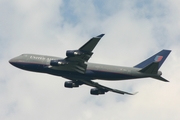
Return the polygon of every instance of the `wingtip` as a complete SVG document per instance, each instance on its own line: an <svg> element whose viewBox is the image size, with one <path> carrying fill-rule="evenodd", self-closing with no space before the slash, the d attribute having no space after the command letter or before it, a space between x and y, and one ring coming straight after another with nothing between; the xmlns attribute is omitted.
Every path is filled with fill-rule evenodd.
<svg viewBox="0 0 180 120"><path fill-rule="evenodd" d="M139 92L135 92L135 93L132 94L135 95Z"/></svg>
<svg viewBox="0 0 180 120"><path fill-rule="evenodd" d="M169 82L171 81L165 80L163 81L165 82Z"/></svg>
<svg viewBox="0 0 180 120"><path fill-rule="evenodd" d="M105 35L105 34L101 34L96 37L101 38Z"/></svg>
<svg viewBox="0 0 180 120"><path fill-rule="evenodd" d="M139 92L134 92L136 93L131 93L128 95L135 95Z"/></svg>

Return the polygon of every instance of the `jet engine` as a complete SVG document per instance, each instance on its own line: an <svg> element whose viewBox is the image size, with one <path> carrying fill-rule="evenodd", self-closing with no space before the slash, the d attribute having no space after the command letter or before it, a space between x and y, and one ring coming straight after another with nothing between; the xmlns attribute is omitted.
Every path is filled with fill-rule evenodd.
<svg viewBox="0 0 180 120"><path fill-rule="evenodd" d="M71 81L67 81L64 83L64 87L68 88L79 87L79 84L77 83L75 83Z"/></svg>
<svg viewBox="0 0 180 120"><path fill-rule="evenodd" d="M92 88L90 91L90 94L94 95L105 94L106 91L96 88Z"/></svg>
<svg viewBox="0 0 180 120"><path fill-rule="evenodd" d="M82 52L78 50L67 50L66 52L66 56L69 57L77 56L82 54Z"/></svg>
<svg viewBox="0 0 180 120"><path fill-rule="evenodd" d="M51 66L58 66L67 64L69 63L63 60L51 60L50 63Z"/></svg>

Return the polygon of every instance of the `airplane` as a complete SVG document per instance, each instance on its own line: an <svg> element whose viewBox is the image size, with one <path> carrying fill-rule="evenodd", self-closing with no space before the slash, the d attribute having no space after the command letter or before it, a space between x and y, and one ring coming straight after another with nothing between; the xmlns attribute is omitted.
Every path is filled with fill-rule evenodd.
<svg viewBox="0 0 180 120"><path fill-rule="evenodd" d="M93 54L93 50L97 44L104 35L105 34L101 34L97 36L92 38L86 43L83 46L76 50L67 50L66 53L66 57L64 58L49 56L44 55L28 54L23 54L10 60L9 59L9 63L16 67L24 70L36 72L45 73L57 76L60 76L69 80L71 80L64 83L64 87L69 88L79 87L79 86L84 84L93 87L90 91L91 96L92 95L100 95L104 94L109 91L121 94L133 95L137 93L132 93L107 87L96 82L93 81L97 79L102 80L114 81L121 80L135 79L151 77L152 78L160 80L165 82L169 82L169 81L162 77L161 78L162 73L159 69L171 51L172 50L163 50L157 53L151 57L138 64L133 67L124 67L120 66L108 65L93 63L88 63L88 61Z"/></svg>

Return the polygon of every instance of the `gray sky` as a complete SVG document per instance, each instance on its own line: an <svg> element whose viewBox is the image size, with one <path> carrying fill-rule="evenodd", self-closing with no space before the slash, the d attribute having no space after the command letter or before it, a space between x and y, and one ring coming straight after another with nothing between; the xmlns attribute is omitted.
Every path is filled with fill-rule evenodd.
<svg viewBox="0 0 180 120"><path fill-rule="evenodd" d="M1 67L0 72L0 120L57 120L61 119L72 120L101 120L99 119L115 120L119 119L126 120L171 120L180 120L180 77L179 75L180 67L179 63L180 59L180 14L179 1L175 0L115 0L111 1L107 0L40 0L33 0L29 1L19 0L0 0L0 63ZM91 87L86 86L82 86L76 89L69 89L62 87L67 80L59 77L49 75L24 71L11 66L8 62L8 60L23 53L30 53L65 57L66 50L77 49L92 37L102 33L106 33L94 50L94 54L89 62L118 65L121 66L133 66L159 51L163 49L172 49L171 53L161 68L164 77L171 81L167 83L152 79L143 79L124 81L105 82L97 80L99 83L122 90L139 92L136 96L131 96L115 94L110 92L102 96L91 96L89 93Z"/></svg>

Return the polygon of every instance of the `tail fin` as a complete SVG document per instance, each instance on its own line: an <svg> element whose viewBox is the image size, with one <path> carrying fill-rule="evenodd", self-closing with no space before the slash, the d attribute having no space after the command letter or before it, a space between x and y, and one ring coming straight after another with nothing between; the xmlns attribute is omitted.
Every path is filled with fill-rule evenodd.
<svg viewBox="0 0 180 120"><path fill-rule="evenodd" d="M155 66L157 71L161 66L165 60L168 56L171 51L172 50L163 50L159 52L151 57L140 63L133 67L140 68L142 68L143 71L143 68L150 68L148 69L152 68L153 65L153 69ZM156 64L157 63L159 64Z"/></svg>

